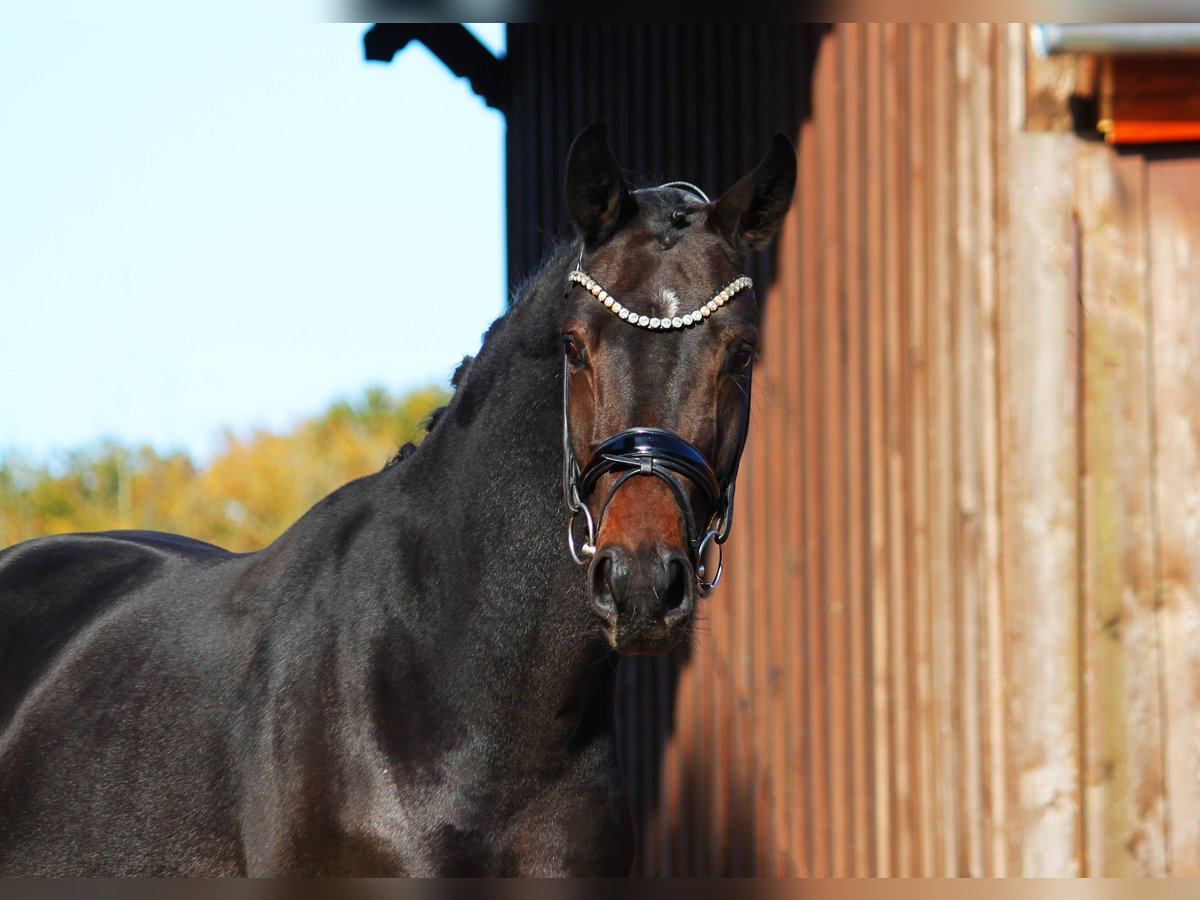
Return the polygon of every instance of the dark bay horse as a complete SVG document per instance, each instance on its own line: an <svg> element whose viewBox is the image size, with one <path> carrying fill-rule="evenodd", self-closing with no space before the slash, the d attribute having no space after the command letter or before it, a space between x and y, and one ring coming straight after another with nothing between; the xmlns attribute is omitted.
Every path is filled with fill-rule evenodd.
<svg viewBox="0 0 1200 900"><path fill-rule="evenodd" d="M455 394L422 441L380 472L333 491L266 549L239 555L184 537L146 532L79 534L35 539L0 552L0 874L626 874L633 855L632 824L613 739L613 653L664 653L685 633L698 597L718 578L715 548L728 532L736 469L745 435L759 312L740 267L747 252L772 240L792 199L796 157L787 139L777 135L762 163L715 202L683 182L633 192L627 187L599 123L580 133L568 157L566 195L578 237L550 258L455 376Z"/></svg>

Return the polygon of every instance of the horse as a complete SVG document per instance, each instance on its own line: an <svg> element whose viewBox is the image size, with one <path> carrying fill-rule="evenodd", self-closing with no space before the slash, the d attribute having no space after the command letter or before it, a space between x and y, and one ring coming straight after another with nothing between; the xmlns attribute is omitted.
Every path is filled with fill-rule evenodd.
<svg viewBox="0 0 1200 900"><path fill-rule="evenodd" d="M567 156L565 197L576 235L553 250L455 374L453 394L417 446L406 445L384 469L331 492L263 550L240 554L184 537L140 530L40 537L0 551L0 875L624 875L631 869L636 839L614 740L614 674L619 655L665 653L688 632L700 597L720 578L719 549L731 529L736 471L746 436L759 315L743 260L773 239L791 202L797 162L788 138L776 134L760 164L715 201L683 181L633 191L610 150L603 122L579 133Z"/></svg>

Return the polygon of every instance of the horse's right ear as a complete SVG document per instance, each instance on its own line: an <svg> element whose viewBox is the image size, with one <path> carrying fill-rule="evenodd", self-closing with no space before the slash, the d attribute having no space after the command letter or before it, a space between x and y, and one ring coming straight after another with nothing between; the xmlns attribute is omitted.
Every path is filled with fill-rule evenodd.
<svg viewBox="0 0 1200 900"><path fill-rule="evenodd" d="M795 187L797 166L795 150L786 135L777 132L773 137L768 151L756 169L736 182L717 202L714 217L716 226L739 257L765 246L772 240L779 229L791 204Z"/></svg>
<svg viewBox="0 0 1200 900"><path fill-rule="evenodd" d="M570 149L567 160L565 194L568 209L579 233L587 247L595 247L607 240L621 222L636 209L635 203L607 141L607 124L599 120L584 128L575 139Z"/></svg>

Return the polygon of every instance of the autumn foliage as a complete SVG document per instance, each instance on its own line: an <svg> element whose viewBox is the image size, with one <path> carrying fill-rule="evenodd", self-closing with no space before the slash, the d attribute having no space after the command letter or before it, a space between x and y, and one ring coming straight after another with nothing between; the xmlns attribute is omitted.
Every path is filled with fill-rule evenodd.
<svg viewBox="0 0 1200 900"><path fill-rule="evenodd" d="M259 430L244 436L226 432L219 450L206 465L198 465L185 453L159 454L149 447L130 447L110 442L71 453L61 465L32 464L11 456L0 461L0 547L43 534L130 528L160 530L183 534L239 551L257 549L269 543L326 493L351 479L379 470L404 442L420 440L428 414L449 399L446 390L432 386L397 398L380 388L367 389L359 398L335 402L319 416L301 422L285 434Z"/></svg>

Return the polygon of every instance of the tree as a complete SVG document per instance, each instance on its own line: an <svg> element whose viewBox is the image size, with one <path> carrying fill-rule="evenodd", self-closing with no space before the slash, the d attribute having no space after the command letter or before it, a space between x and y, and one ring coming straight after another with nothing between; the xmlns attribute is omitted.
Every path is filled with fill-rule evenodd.
<svg viewBox="0 0 1200 900"><path fill-rule="evenodd" d="M129 447L110 441L69 453L61 465L36 464L12 455L0 460L0 547L43 534L130 528L177 532L239 551L258 549L271 541L320 498L343 483L381 468L403 442L421 440L428 415L449 398L444 388L430 387L397 397L380 387L371 387L356 398L337 400L318 416L300 422L284 434L258 429L245 436L226 431L220 449L206 465L199 466L185 453L160 454L148 446Z"/></svg>

